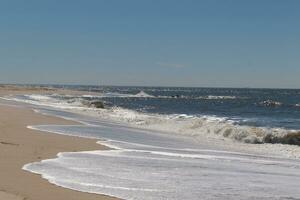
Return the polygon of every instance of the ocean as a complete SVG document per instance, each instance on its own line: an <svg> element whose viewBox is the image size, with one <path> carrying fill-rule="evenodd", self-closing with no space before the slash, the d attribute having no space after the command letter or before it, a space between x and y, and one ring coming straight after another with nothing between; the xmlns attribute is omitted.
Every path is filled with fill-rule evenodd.
<svg viewBox="0 0 300 200"><path fill-rule="evenodd" d="M96 95L70 96L66 95L52 95L44 97L34 96L20 96L16 98L36 104L50 104L57 107L79 109L86 107L87 102L99 101L104 102L106 109L93 112L104 118L109 118L146 128L175 132L181 134L191 135L204 134L213 137L224 137L248 143L279 143L300 145L300 90L278 89L245 89L223 88L184 88L162 87L107 87L85 86L63 86L66 88L94 92L100 94Z"/></svg>
<svg viewBox="0 0 300 200"><path fill-rule="evenodd" d="M71 152L62 152L55 158L27 164L23 168L28 171L39 174L50 182L60 186L80 191L109 195L125 199L142 199L146 200L159 199L267 199L299 199L300 167L300 122L300 90L274 89L197 88L151 87L113 87L83 86L64 86L65 88L93 92L87 95L64 95L60 94L38 95L23 95L9 96L4 99L25 103L41 114L56 116L80 122L83 125L62 126L50 125L28 126L29 128L53 133L99 139L98 143L113 148L106 151ZM96 102L102 102L105 108L95 108Z"/></svg>

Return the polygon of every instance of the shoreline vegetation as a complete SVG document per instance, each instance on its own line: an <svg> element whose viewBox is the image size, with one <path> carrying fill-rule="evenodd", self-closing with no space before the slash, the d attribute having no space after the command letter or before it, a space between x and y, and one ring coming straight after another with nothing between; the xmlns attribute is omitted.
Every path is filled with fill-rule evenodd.
<svg viewBox="0 0 300 200"><path fill-rule="evenodd" d="M27 125L53 124L66 125L79 124L75 122L53 117L47 116L39 114L28 108L22 107L9 106L5 101L0 100L0 178L0 200L51 200L55 197L56 200L64 200L68 199L77 200L112 200L117 198L80 192L60 187L50 183L38 175L22 170L22 167L26 164L51 158L55 158L59 152L71 152L95 150L104 150L109 148L95 143L98 140L52 134L48 134L44 132L28 129ZM80 92L61 89L54 89L40 88L5 85L0 85L0 97L5 95L14 94L18 94L35 93L39 94L52 93L66 93L71 94Z"/></svg>

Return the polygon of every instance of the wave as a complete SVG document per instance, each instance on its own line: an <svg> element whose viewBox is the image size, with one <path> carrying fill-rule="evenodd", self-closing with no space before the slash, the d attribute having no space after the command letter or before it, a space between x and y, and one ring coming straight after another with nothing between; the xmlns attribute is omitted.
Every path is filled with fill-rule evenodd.
<svg viewBox="0 0 300 200"><path fill-rule="evenodd" d="M155 96L150 95L143 91L141 91L137 94L132 96L135 97L139 97L148 98L152 98Z"/></svg>
<svg viewBox="0 0 300 200"><path fill-rule="evenodd" d="M197 138L203 137L226 138L247 143L276 143L300 145L300 131L296 130L289 130L282 128L259 127L244 125L239 125L238 121L234 121L224 117L220 117L209 115L204 115L200 116L181 114L174 114L170 115L145 113L113 106L103 109L87 106L91 105L90 101L80 98L69 97L66 99L59 99L52 96L36 95L26 95L25 98L15 97L11 99L37 105L48 106L58 108L89 115L105 119L117 121L141 128L166 132L191 136ZM143 92L138 96L146 96Z"/></svg>
<svg viewBox="0 0 300 200"><path fill-rule="evenodd" d="M224 117L208 116L201 116L203 117L188 115L169 115L149 114L141 113L134 111L117 107L96 113L99 117L121 121L129 124L148 129L192 136L196 138L202 136L227 138L247 143L252 143L256 144L261 143L276 143L300 145L300 131L280 128L256 127L236 124L235 122Z"/></svg>
<svg viewBox="0 0 300 200"><path fill-rule="evenodd" d="M266 100L264 101L260 102L257 104L261 106L272 107L277 107L283 105L283 103L278 101L270 100Z"/></svg>
<svg viewBox="0 0 300 200"><path fill-rule="evenodd" d="M274 108L282 106L295 107L300 107L300 103L298 104L285 104L281 102L272 100L264 100L266 101L262 101L258 103L255 104L257 105L267 107L274 107Z"/></svg>
<svg viewBox="0 0 300 200"><path fill-rule="evenodd" d="M168 99L174 99L172 98L181 99L198 99L209 100L232 99L243 99L246 97L228 96L217 96L213 95L201 96L188 96L176 94L172 95L156 95L158 96L148 94L144 91L140 91L139 93L135 94L131 94L113 93L104 93L100 95L82 95L82 97L87 98L149 98Z"/></svg>
<svg viewBox="0 0 300 200"><path fill-rule="evenodd" d="M31 104L41 106L51 107L61 109L66 109L70 110L72 109L76 110L95 109L93 108L89 108L87 105L91 102L80 97L68 95L60 95L54 94L52 95L24 95L10 96L2 97L2 99L9 100Z"/></svg>
<svg viewBox="0 0 300 200"><path fill-rule="evenodd" d="M215 100L222 99L237 99L237 97L235 96L219 96L210 95L206 96L197 97L200 99Z"/></svg>
<svg viewBox="0 0 300 200"><path fill-rule="evenodd" d="M222 100L222 99L224 100L229 99L227 100L234 99L244 99L244 97L230 96L217 96L213 95L201 96L193 96L177 95L173 95L169 96L159 95L161 96L156 96L156 98L163 98L161 99L165 98L170 99L168 98L184 99L191 99L198 100L196 99L203 100Z"/></svg>
<svg viewBox="0 0 300 200"><path fill-rule="evenodd" d="M279 101L276 101L268 99L269 100L265 100L255 104L255 105L267 107L273 108L271 107L275 108L283 106L290 107L300 107L300 103L298 104L286 104Z"/></svg>
<svg viewBox="0 0 300 200"><path fill-rule="evenodd" d="M166 149L148 149L144 147L136 148L134 143L130 147L121 140L115 141L99 141L98 143L104 145L118 146L118 150L98 151L72 152L59 153L56 158L41 161L27 164L22 169L40 175L51 183L67 188L79 191L114 196L121 199L142 199L146 200L161 199L188 199L195 200L205 193L205 199L235 199L239 193L238 199L260 199L266 196L272 197L281 196L288 194L294 194L298 186L299 165L296 161L266 156L230 153L225 151L211 153L200 151L188 152L184 150L175 149L175 151ZM258 179L261 182L260 189L255 186L257 196L249 195L249 185ZM218 187L209 187L216 185L216 180L229 180L224 184L217 184ZM282 191L275 190L281 185L287 186ZM167 146L170 141L162 137L160 141L164 141ZM275 182L278 178L283 179L280 183ZM179 140L176 144L180 145L183 140ZM266 191L261 188L272 187ZM216 193L220 193L219 197L216 198ZM275 180L274 183L269 181L271 176L271 180ZM143 134L137 134L142 137Z"/></svg>
<svg viewBox="0 0 300 200"><path fill-rule="evenodd" d="M28 97L33 100L40 101L47 100L48 102L51 98L51 97L44 95L33 94L31 95L23 95L27 97Z"/></svg>
<svg viewBox="0 0 300 200"><path fill-rule="evenodd" d="M118 93L114 92L110 92L104 93L97 95L82 95L82 97L87 98L155 98L155 96L149 94L143 91L138 92L140 93L134 94Z"/></svg>

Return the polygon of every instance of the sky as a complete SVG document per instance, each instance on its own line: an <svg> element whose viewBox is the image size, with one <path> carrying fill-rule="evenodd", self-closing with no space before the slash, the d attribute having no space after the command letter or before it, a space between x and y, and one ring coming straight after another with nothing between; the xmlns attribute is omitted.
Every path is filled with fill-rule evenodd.
<svg viewBox="0 0 300 200"><path fill-rule="evenodd" d="M294 88L300 88L300 1L294 0L132 0L0 0L0 83L57 84L120 85L161 86L228 87Z"/></svg>

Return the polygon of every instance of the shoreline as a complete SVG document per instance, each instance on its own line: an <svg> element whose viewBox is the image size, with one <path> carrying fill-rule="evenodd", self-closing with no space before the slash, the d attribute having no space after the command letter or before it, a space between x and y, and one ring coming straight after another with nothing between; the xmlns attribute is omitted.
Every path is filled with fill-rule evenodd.
<svg viewBox="0 0 300 200"><path fill-rule="evenodd" d="M74 92L81 92L77 95L83 95L88 94L80 91L64 90L49 91L47 90L24 90L10 92L0 90L0 161L8 162L7 166L0 164L0 177L6 178L0 181L0 200L16 200L21 199L46 200L54 198L59 200L68 199L84 199L91 200L96 199L103 200L116 198L103 195L93 194L94 192L119 195L115 193L99 191L88 188L84 190L80 189L83 183L89 183L90 179L78 179L78 180L85 180L76 182L79 187L71 187L67 184L51 184L60 179L62 183L67 179L69 184L77 180L72 177L77 177L77 172L72 169L78 165L78 169L85 169L80 172L89 176L86 170L94 160L88 160L81 163L81 159L68 165L64 165L64 160L59 160L63 155L58 156L57 153L62 152L67 152L88 151L110 149L110 145L105 146L96 143L97 139L82 138L81 136L71 136L65 135L55 134L55 128L53 132L49 132L45 129L31 128L37 125L46 125L50 124L61 125L81 125L80 120L72 120L72 118L56 115L50 115L37 112L29 106L20 102L12 103L8 100L1 100L2 94L8 95L16 93L21 94L70 94ZM194 138L200 146L200 150L207 150L215 153L199 153L200 155L216 156L216 158L227 159L240 163L233 166L233 173L237 173L244 164L244 156L251 167L256 167L271 162L273 167L282 171L280 165L276 166L276 162L299 165L295 159L299 157L299 153L300 149L296 146L277 144L255 144L239 143L236 141L206 137L198 137ZM112 177L123 177L119 174L114 174L114 171L118 172L127 169L127 165L122 165L122 159L120 162L115 159L110 162L103 162L106 158L101 158L101 154L107 153L99 151L99 155L95 160L99 160L95 167L103 165L101 168L105 169L102 173L107 174L112 173ZM60 177L53 173L47 173L47 169L51 169L57 166L63 171ZM129 127L147 131L153 131L155 127L148 127L149 129L129 124ZM36 167L37 171L33 168L23 171L25 165L33 162L39 162L32 165ZM277 171L262 167L261 172L270 174ZM138 171L133 164L130 169L134 173ZM293 187L292 182L287 181L284 185ZM248 188L241 189L237 184L237 188L242 192L246 191ZM85 132L84 128L77 133L74 133L80 135ZM218 166L227 170L226 165L221 164ZM248 172L255 177L256 170ZM98 178L100 185L106 179ZM197 161L196 164L202 167L203 163ZM269 185L267 180L261 180L264 184ZM223 157L223 153L228 153L229 157ZM276 182L270 182L276 189ZM50 165L47 163L46 159L51 159ZM114 182L109 182L108 186L113 186ZM251 182L252 177L246 180ZM101 134L101 128L97 133ZM70 171L62 170L70 168ZM287 177L290 175L285 171ZM10 137L12 132L14 137ZM166 144L170 144L168 139ZM299 173L295 171L295 176ZM70 172L73 176L68 176ZM271 195L276 195L274 191ZM148 182L149 178L144 180ZM39 163L42 159L44 162ZM162 133L170 133L166 131ZM67 159L66 163L70 163ZM292 169L290 173L294 173ZM222 176L226 177L226 173ZM260 177L256 177L258 181ZM74 191L77 189L82 191Z"/></svg>
<svg viewBox="0 0 300 200"><path fill-rule="evenodd" d="M112 200L117 198L102 195L86 193L63 188L50 183L39 175L31 173L22 169L24 165L30 163L56 157L59 152L71 152L95 150L104 150L109 148L96 143L97 139L89 139L48 133L27 128L27 126L34 125L48 124L69 125L75 125L79 123L55 117L47 116L37 113L28 108L17 107L4 105L0 105L0 158L1 163L0 168L0 200L17 200L21 199L32 200L52 200L55 195L55 200L75 199L96 200Z"/></svg>

